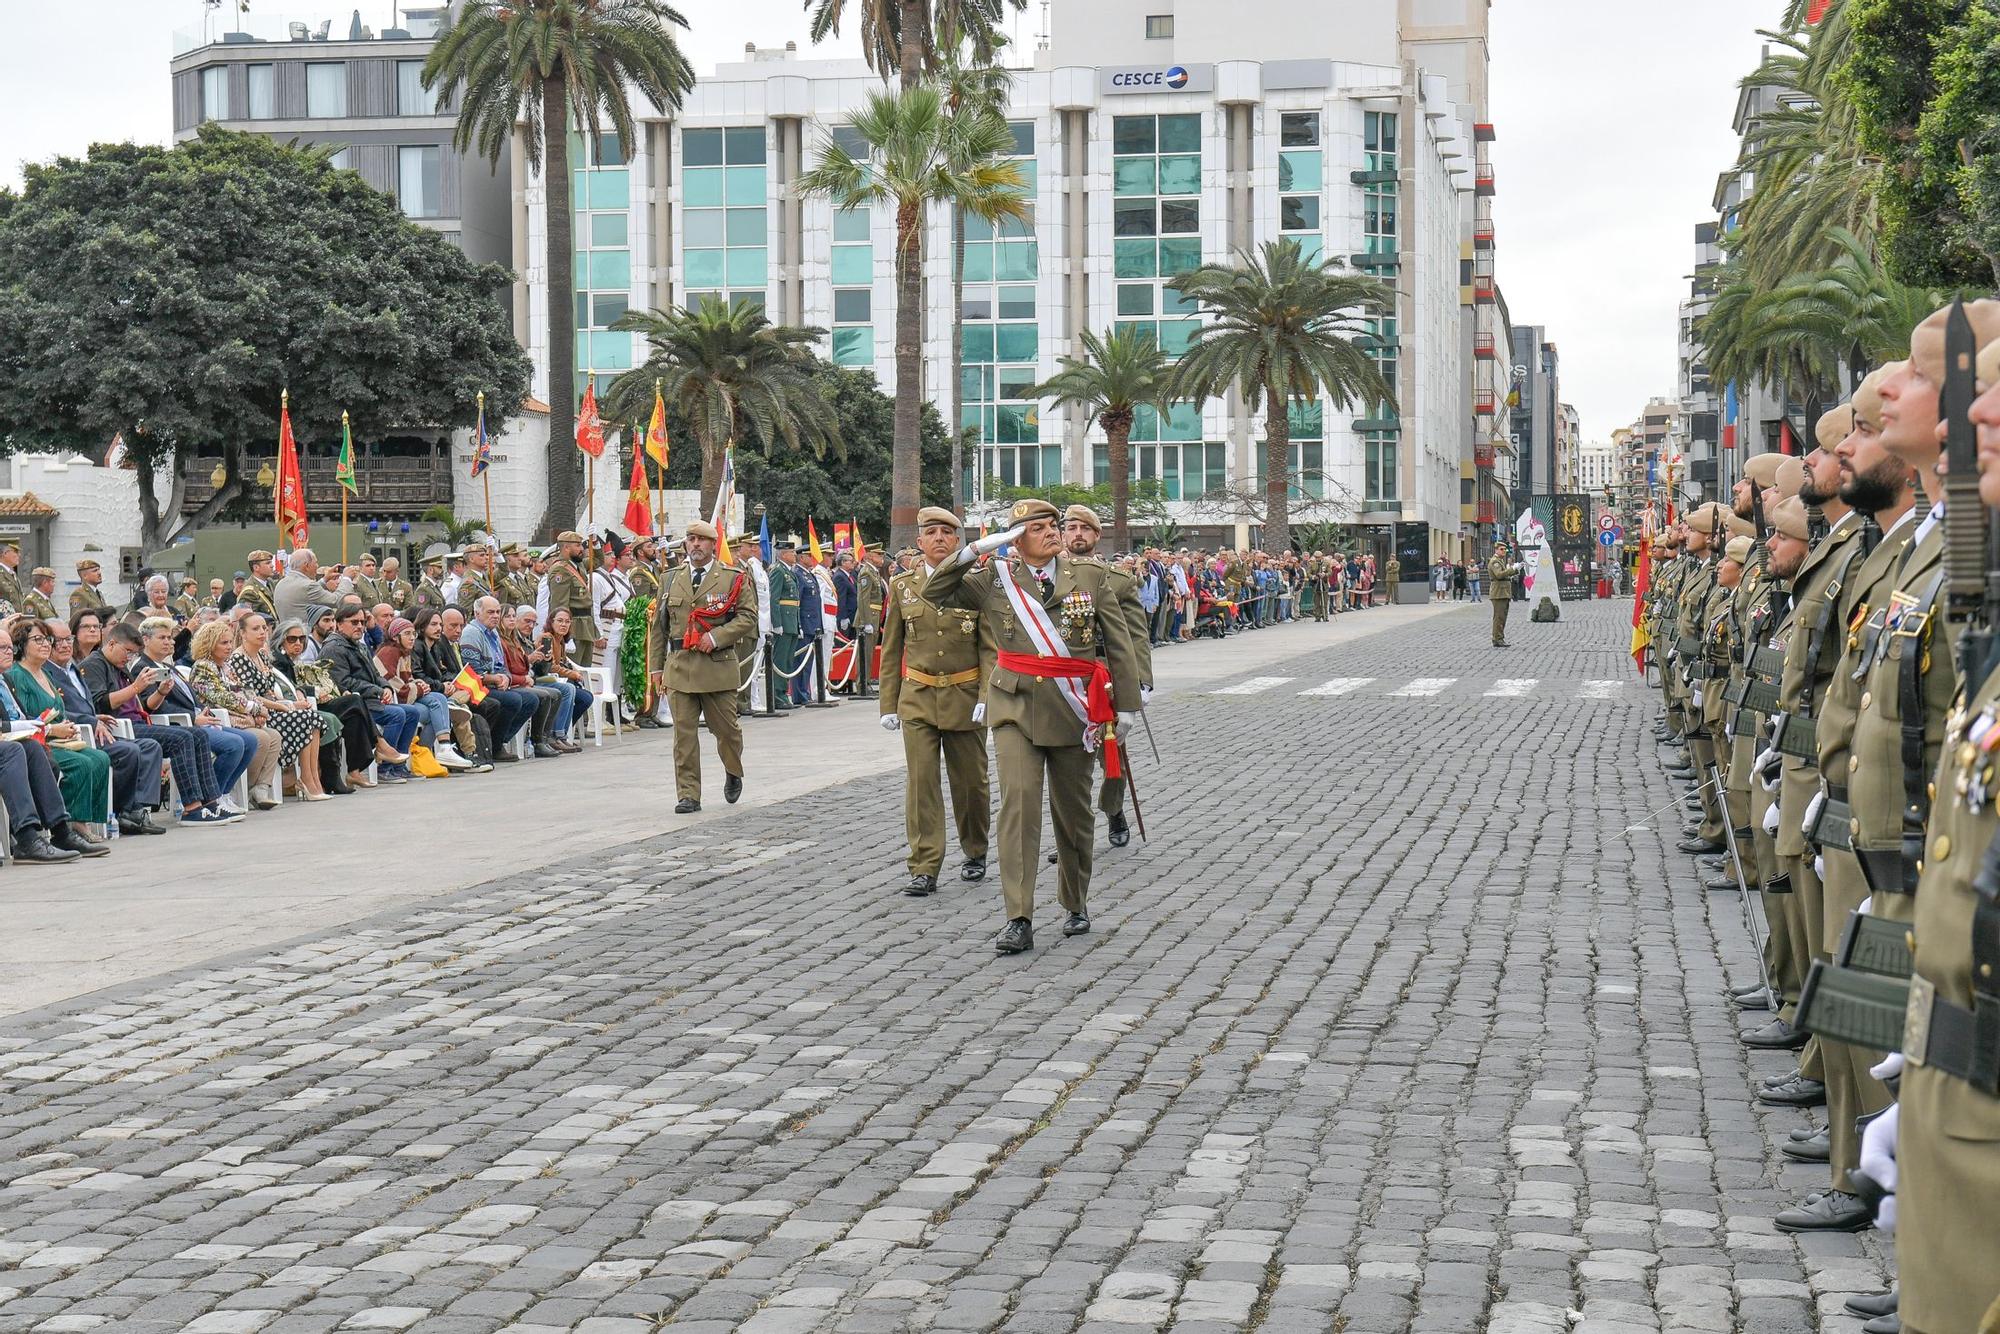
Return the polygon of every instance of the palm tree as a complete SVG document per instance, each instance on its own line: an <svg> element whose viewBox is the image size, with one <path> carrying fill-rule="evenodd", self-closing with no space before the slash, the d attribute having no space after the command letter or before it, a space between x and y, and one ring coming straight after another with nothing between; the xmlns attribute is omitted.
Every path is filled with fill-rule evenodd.
<svg viewBox="0 0 2000 1334"><path fill-rule="evenodd" d="M477 540L488 531L484 520L479 518L459 519L450 505L439 504L428 509L419 516L419 523L435 523L441 528L440 539L449 549L458 550Z"/></svg>
<svg viewBox="0 0 2000 1334"><path fill-rule="evenodd" d="M897 298L895 345L896 386L891 511L892 546L914 544L921 478L920 414L924 396L922 351L924 242L929 209L932 204L962 204L969 210L998 220L1026 216L1025 180L1013 163L997 159L1011 144L1011 132L999 116L978 116L954 124L937 88L919 87L909 91L872 93L851 124L870 149L866 158L856 159L830 137L821 144L815 165L797 181L802 197L828 197L837 209L869 208L881 202L893 205L896 217L895 266Z"/></svg>
<svg viewBox="0 0 2000 1334"><path fill-rule="evenodd" d="M1249 411L1266 410L1264 549L1280 553L1290 548L1290 404L1322 398L1341 410L1360 400L1392 409L1394 397L1371 358L1353 340L1369 332L1365 311L1393 308L1393 291L1379 280L1340 272L1341 260L1308 261L1296 240L1266 241L1259 256L1238 250L1236 266L1206 264L1174 280L1174 286L1199 304L1210 321L1197 328L1169 379L1170 396L1200 404L1235 387Z"/></svg>
<svg viewBox="0 0 2000 1334"><path fill-rule="evenodd" d="M815 44L839 32L842 20L852 12L858 17L864 59L885 83L895 73L904 92L916 87L923 75L939 71L941 51L955 50L956 41L940 41L940 34L957 34L971 40L974 64L991 64L1005 37L1001 30L1007 9L1023 11L1028 0L803 0L810 17L810 37Z"/></svg>
<svg viewBox="0 0 2000 1334"><path fill-rule="evenodd" d="M636 135L626 87L635 87L660 113L677 109L695 81L693 72L671 31L686 20L663 0L465 0L450 13L423 68L422 79L442 107L460 98L454 142L461 153L473 149L496 165L519 127L529 165L540 170L546 191L544 272L547 297L546 337L549 371L550 434L547 446L549 501L540 528L543 533L572 524L577 506L574 436L575 365L573 220L567 131L572 125L587 132L587 149L607 119L628 156Z"/></svg>
<svg viewBox="0 0 2000 1334"><path fill-rule="evenodd" d="M1165 391L1172 364L1151 337L1129 326L1115 326L1105 338L1086 330L1081 335L1086 355L1081 358L1064 356L1054 377L1030 391L1032 397L1052 400L1056 405L1082 409L1087 413L1086 430L1091 423L1101 423L1106 434L1112 511L1112 544L1115 552L1129 550L1130 460L1129 439L1137 409L1147 405L1164 414L1168 405Z"/></svg>
<svg viewBox="0 0 2000 1334"><path fill-rule="evenodd" d="M826 336L825 329L771 325L760 304L729 303L709 294L694 308L627 312L612 328L644 333L651 348L646 363L618 377L605 397L607 421L643 420L650 414L656 381L667 405L688 422L701 449L701 513L711 512L720 483L725 449L746 432L754 433L769 454L778 441L822 455L829 444L839 447L837 413L813 381L814 345Z"/></svg>

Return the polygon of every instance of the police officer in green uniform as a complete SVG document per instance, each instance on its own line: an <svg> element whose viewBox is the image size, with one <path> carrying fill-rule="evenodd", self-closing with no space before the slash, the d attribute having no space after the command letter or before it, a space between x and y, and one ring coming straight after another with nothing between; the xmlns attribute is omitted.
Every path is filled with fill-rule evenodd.
<svg viewBox="0 0 2000 1334"><path fill-rule="evenodd" d="M961 878L973 882L985 876L991 816L986 738L980 690L994 663L995 642L980 610L935 607L921 596L931 571L953 557L961 541L961 520L949 509L925 506L917 516L924 564L891 580L882 643L884 673L880 688L880 718L885 730L901 733L906 761L907 896L922 897L935 893L945 845L945 811L939 762L949 777L953 816L962 855Z"/></svg>
<svg viewBox="0 0 2000 1334"><path fill-rule="evenodd" d="M994 944L1007 955L1031 949L1035 880L1039 869L1043 795L1045 790L1058 850L1058 899L1067 913L1064 935L1079 935L1090 931L1087 900L1092 865L1094 817L1090 799L1095 760L1091 749L1138 715L1138 661L1127 614L1119 607L1106 565L1093 559L1061 556L1060 513L1048 501L1024 498L1012 507L1012 527L961 550L927 579L923 597L935 606L980 610L992 625L998 655L984 694L997 757L1001 793L997 839L1007 922ZM1107 677L1115 718L1092 720L1086 703L1090 680ZM1008 558L975 572L974 558L1011 543ZM1088 678L1068 675L1075 659L1097 664Z"/></svg>
<svg viewBox="0 0 2000 1334"><path fill-rule="evenodd" d="M732 804L741 796L744 768L737 696L742 683L741 653L759 633L756 585L747 571L718 559L716 528L698 520L686 528L687 565L673 572L666 583L648 648L648 665L656 691L667 692L672 716L678 815L701 809L700 729L704 722L712 735L725 773L724 798Z"/></svg>
<svg viewBox="0 0 2000 1334"><path fill-rule="evenodd" d="M1137 597L1137 583L1132 574L1107 563L1107 583L1116 596L1117 604L1126 611L1138 664L1141 708L1151 693L1152 679L1151 645L1147 619ZM1101 536L1101 520L1095 510L1086 505L1074 504L1063 513L1063 537L1067 554L1079 557L1093 557ZM1128 845L1131 831L1123 810L1127 783L1122 776L1104 778L1099 794L1098 809L1107 816L1109 842L1115 847Z"/></svg>
<svg viewBox="0 0 2000 1334"><path fill-rule="evenodd" d="M550 563L545 578L547 589L547 609L550 615L560 606L571 611L575 662L581 666L593 666L599 639L589 576L584 569L584 542L580 534L572 530L557 534L558 558Z"/></svg>
<svg viewBox="0 0 2000 1334"><path fill-rule="evenodd" d="M1507 647L1505 632L1513 591L1513 581L1523 573L1523 567L1513 560L1509 546L1505 541L1496 541L1487 569L1492 603L1492 643L1494 647Z"/></svg>

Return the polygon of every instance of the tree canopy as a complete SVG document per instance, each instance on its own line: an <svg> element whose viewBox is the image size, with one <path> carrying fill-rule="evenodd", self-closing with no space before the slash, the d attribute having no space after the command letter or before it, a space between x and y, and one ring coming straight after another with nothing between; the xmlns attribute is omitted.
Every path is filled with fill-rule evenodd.
<svg viewBox="0 0 2000 1334"><path fill-rule="evenodd" d="M528 391L530 367L500 302L512 276L503 266L474 264L448 238L404 219L391 198L329 162L330 150L289 148L263 137L204 126L198 138L173 148L124 144L94 146L87 157L28 166L20 195L0 191L0 447L12 452L75 450L98 454L121 432L139 467L149 546L164 543L150 470L198 451L223 455L229 480L195 521L202 521L243 493L243 458L275 449L281 394L289 388L294 428L301 442L337 440L344 409L359 440L397 428L470 424L483 389L491 428L501 427Z"/></svg>

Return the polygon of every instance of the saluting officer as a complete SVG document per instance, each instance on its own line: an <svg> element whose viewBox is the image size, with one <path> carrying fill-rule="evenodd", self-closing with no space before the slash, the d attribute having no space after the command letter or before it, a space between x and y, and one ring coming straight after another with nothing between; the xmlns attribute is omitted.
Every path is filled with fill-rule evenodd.
<svg viewBox="0 0 2000 1334"><path fill-rule="evenodd" d="M697 519L686 530L687 565L671 573L659 606L647 655L655 690L668 692L673 725L678 815L701 810L700 725L705 722L714 739L725 773L724 798L734 804L741 794L744 770L738 703L742 674L739 651L747 648L759 632L755 587L747 572L716 557L717 529Z"/></svg>
<svg viewBox="0 0 2000 1334"><path fill-rule="evenodd" d="M1138 600L1136 578L1116 565L1107 565L1107 579L1116 596L1117 604L1126 612L1138 665L1141 706L1150 695L1152 684L1151 642L1148 619ZM1092 557L1101 538L1101 519L1092 507L1075 503L1064 512L1063 537L1067 553L1080 557ZM1122 847L1129 842L1130 832L1123 808L1127 783L1122 773L1118 777L1106 776L1099 791L1098 809L1107 815L1109 843Z"/></svg>
<svg viewBox="0 0 2000 1334"><path fill-rule="evenodd" d="M980 691L995 659L995 643L984 613L974 609L932 606L921 594L931 571L951 558L960 546L961 522L949 508L924 507L917 517L924 564L891 580L882 643L883 676L879 694L882 727L902 735L907 767L905 804L909 881L903 893L916 898L934 894L944 853L944 812L939 760L949 776L953 816L963 857L960 878L973 882L985 876L991 814L986 740Z"/></svg>
<svg viewBox="0 0 2000 1334"><path fill-rule="evenodd" d="M1041 808L1045 785L1058 850L1058 898L1067 913L1064 935L1089 932L1087 899L1092 863L1092 753L1119 722L1133 721L1140 702L1138 662L1127 618L1109 581L1109 567L1091 558L1061 557L1060 512L1046 500L1023 499L1011 509L1012 528L960 550L925 582L924 597L935 606L979 610L990 620L998 652L985 694L1000 774L999 857L1008 921L994 944L1000 954L1031 949L1035 880L1040 862ZM976 572L975 556L1012 543L1012 556Z"/></svg>
<svg viewBox="0 0 2000 1334"><path fill-rule="evenodd" d="M573 659L580 666L593 666L599 637L589 579L583 569L584 543L580 533L565 530L557 535L559 557L549 564L544 580L546 599L545 614L552 616L557 608L567 608L571 613L574 648Z"/></svg>

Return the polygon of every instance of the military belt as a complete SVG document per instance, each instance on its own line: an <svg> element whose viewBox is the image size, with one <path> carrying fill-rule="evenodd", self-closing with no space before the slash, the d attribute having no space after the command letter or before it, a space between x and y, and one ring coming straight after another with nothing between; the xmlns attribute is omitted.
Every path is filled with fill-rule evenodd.
<svg viewBox="0 0 2000 1334"><path fill-rule="evenodd" d="M905 679L921 685L937 688L953 687L977 682L981 675L981 669L976 667L945 675L935 675L905 666L902 674Z"/></svg>
<svg viewBox="0 0 2000 1334"><path fill-rule="evenodd" d="M1833 965L1824 960L1815 960L1801 990L1796 1019L1797 1026L1824 1039L1838 1041L1876 1051L1893 1051L1904 1045L1905 1016L1912 1004L1911 985L1908 981Z"/></svg>
<svg viewBox="0 0 2000 1334"><path fill-rule="evenodd" d="M1689 664L1687 669L1689 680L1711 680L1726 677L1728 673L1727 668L1705 662L1697 661Z"/></svg>
<svg viewBox="0 0 2000 1334"><path fill-rule="evenodd" d="M789 600L781 599L776 602L778 606L796 607L800 605L799 599L791 599Z"/></svg>

